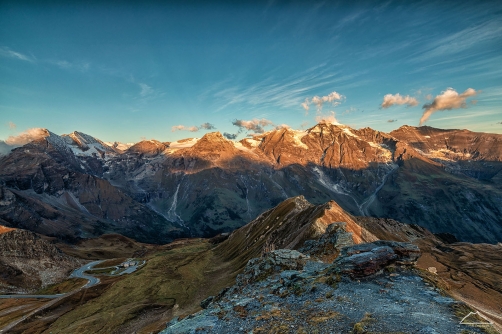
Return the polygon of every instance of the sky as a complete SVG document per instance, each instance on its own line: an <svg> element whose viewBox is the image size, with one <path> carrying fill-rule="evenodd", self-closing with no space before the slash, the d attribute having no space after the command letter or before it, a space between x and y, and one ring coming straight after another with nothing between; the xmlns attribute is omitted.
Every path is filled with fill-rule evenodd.
<svg viewBox="0 0 502 334"><path fill-rule="evenodd" d="M57 134L81 131L105 141L133 142L154 138L163 142L202 136L208 132L219 131L228 137L237 139L279 127L306 129L321 121L337 122L356 128L368 127L387 132L404 125L467 129L502 134L502 2L496 1L381 1L362 2L310 1L210 1L124 2L120 5L105 1L69 2L0 1L0 140L9 140L29 129L45 128Z"/></svg>

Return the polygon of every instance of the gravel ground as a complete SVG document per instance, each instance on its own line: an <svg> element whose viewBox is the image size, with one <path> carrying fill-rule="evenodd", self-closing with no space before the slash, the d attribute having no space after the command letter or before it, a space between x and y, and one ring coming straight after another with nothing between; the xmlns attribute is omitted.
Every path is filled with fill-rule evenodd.
<svg viewBox="0 0 502 334"><path fill-rule="evenodd" d="M325 274L330 265L324 263L309 261L301 271L287 270L274 273L260 281L249 284L235 285L221 296L216 298L203 310L180 321L176 319L170 322L162 334L199 333L425 333L429 334L482 333L481 329L460 324L453 307L459 303L451 298L443 296L412 270L397 267L392 273L386 270L370 277L359 280L352 280L347 277L329 276Z"/></svg>

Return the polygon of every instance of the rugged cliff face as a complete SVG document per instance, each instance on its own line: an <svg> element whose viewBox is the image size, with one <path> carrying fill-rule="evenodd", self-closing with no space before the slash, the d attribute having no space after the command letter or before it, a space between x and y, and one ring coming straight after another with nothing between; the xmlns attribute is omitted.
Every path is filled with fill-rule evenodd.
<svg viewBox="0 0 502 334"><path fill-rule="evenodd" d="M146 242L166 242L180 236L212 236L218 233L232 231L288 198L302 195L315 205L334 200L352 215L392 218L426 227L435 233L450 232L460 240L495 243L502 240L502 136L458 130L443 130L426 127L403 127L388 134L368 128L356 130L346 126L321 123L305 131L286 129L275 130L236 142L227 140L219 133L208 133L202 138L191 138L174 142L143 141L123 151L110 147L95 138L79 133L61 137L49 132L46 137L14 150L11 154L0 159L0 177L1 185L0 218L8 226L24 226L41 233L53 234L57 224L60 234L71 238L101 235L106 232L116 232ZM19 215L32 218L19 220Z"/></svg>
<svg viewBox="0 0 502 334"><path fill-rule="evenodd" d="M80 266L83 262L65 254L53 245L30 231L15 229L10 230L0 225L0 231L7 231L0 234L0 293L8 293L31 292L35 291L45 286L59 282L66 278L70 271Z"/></svg>
<svg viewBox="0 0 502 334"><path fill-rule="evenodd" d="M62 137L49 133L47 137L18 148L0 160L0 221L9 226L28 229L39 233L69 239L96 236L104 233L117 232L143 241L164 242L171 240L178 236L186 235L185 231L141 203L134 200L122 191L100 176L106 167L102 163L107 154L116 154L112 149L99 149L105 144L84 144L83 140L70 145L66 142L72 136ZM81 153L77 156L73 151Z"/></svg>

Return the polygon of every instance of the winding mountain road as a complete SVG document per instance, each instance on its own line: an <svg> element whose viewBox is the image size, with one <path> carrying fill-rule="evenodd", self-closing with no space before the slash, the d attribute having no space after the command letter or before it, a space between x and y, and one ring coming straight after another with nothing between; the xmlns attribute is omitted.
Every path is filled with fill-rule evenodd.
<svg viewBox="0 0 502 334"><path fill-rule="evenodd" d="M93 261L79 268L74 270L70 276L70 278L81 278L89 280L85 285L67 293L50 295L0 295L0 299L24 299L31 298L40 299L38 298L53 299L40 307L36 309L16 320L10 323L6 326L0 329L0 333L5 333L20 323L31 317L37 313L53 305L62 299L72 295L81 290L85 288L91 287L100 283L99 279L93 276L88 275L84 273L103 261Z"/></svg>

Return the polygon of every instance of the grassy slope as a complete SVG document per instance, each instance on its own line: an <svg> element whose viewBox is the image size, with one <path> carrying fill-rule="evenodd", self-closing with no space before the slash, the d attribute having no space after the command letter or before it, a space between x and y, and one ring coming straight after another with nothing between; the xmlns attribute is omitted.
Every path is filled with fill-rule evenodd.
<svg viewBox="0 0 502 334"><path fill-rule="evenodd" d="M141 334L159 330L165 327L165 323L174 316L181 316L190 314L199 309L199 301L207 296L216 294L223 288L232 284L234 278L231 267L226 266L221 260L214 255L211 244L205 240L191 240L181 247L168 250L160 250L148 256L146 265L138 271L115 282L98 297L88 301L84 304L60 317L47 329L52 333L115 333L135 331L141 328ZM155 309L160 311L157 319L146 318L142 321L143 312Z"/></svg>

